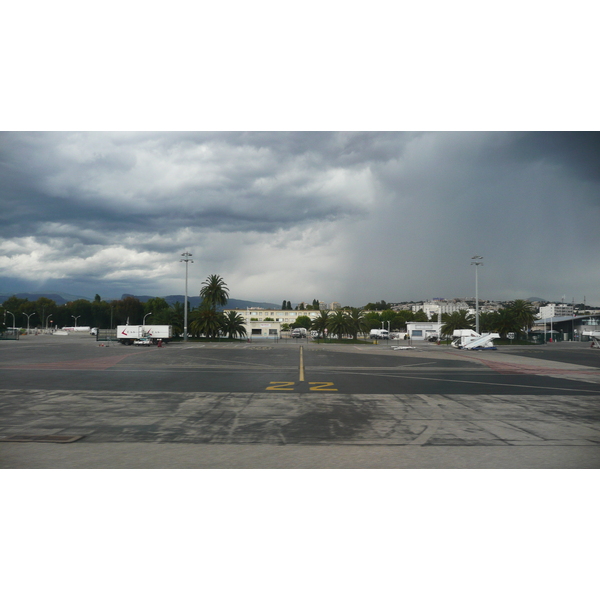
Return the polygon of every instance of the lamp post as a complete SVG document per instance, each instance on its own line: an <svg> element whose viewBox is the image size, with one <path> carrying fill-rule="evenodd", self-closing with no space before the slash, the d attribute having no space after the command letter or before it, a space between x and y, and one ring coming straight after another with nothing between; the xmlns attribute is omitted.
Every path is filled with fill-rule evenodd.
<svg viewBox="0 0 600 600"><path fill-rule="evenodd" d="M49 318L53 315L51 313L50 316L49 314L47 318L46 316L46 331L48 328L48 322Z"/></svg>
<svg viewBox="0 0 600 600"><path fill-rule="evenodd" d="M29 328L30 322L30 317L34 315L36 313L34 312L28 315L27 314L23 312L22 314L27 317L27 331L28 335L30 331L30 326Z"/></svg>
<svg viewBox="0 0 600 600"><path fill-rule="evenodd" d="M477 267L484 264L480 261L484 258L481 256L476 256L478 255L472 257L471 265L475 265L476 277L476 333L479 334L479 309L478 288L478 272Z"/></svg>
<svg viewBox="0 0 600 600"><path fill-rule="evenodd" d="M76 329L77 325L77 320L81 315L76 316L72 315L71 315L75 320L74 328L75 327Z"/></svg>
<svg viewBox="0 0 600 600"><path fill-rule="evenodd" d="M16 328L15 321L15 317L14 313L11 312L5 309L5 313L11 314L13 318L13 330L17 329Z"/></svg>
<svg viewBox="0 0 600 600"><path fill-rule="evenodd" d="M194 261L189 258L193 255L189 252L185 252L180 255L184 257L180 262L185 262L186 269L185 284L185 291L184 314L184 342L187 342L188 334L188 276L188 263Z"/></svg>
<svg viewBox="0 0 600 600"><path fill-rule="evenodd" d="M152 312L150 312L145 315L144 314L143 321L143 327L145 327L145 321L146 317L152 314Z"/></svg>

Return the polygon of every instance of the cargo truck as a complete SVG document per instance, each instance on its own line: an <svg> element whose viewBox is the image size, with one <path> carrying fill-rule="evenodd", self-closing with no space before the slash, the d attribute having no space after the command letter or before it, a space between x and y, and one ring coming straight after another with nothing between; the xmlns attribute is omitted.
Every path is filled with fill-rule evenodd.
<svg viewBox="0 0 600 600"><path fill-rule="evenodd" d="M117 327L117 340L121 343L127 345L131 345L137 340L144 338L149 339L152 344L157 344L159 339L166 343L172 338L172 325L123 325Z"/></svg>

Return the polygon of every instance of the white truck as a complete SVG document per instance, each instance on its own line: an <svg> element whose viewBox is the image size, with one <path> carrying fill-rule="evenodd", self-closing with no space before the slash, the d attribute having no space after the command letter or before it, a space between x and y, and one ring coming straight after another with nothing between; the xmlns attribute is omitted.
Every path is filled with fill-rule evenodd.
<svg viewBox="0 0 600 600"><path fill-rule="evenodd" d="M117 327L117 340L121 343L127 345L132 345L137 340L144 338L149 339L152 344L157 344L159 339L166 343L173 337L171 325L122 325Z"/></svg>
<svg viewBox="0 0 600 600"><path fill-rule="evenodd" d="M389 339L389 334L388 330L384 329L371 329L370 332L370 339Z"/></svg>
<svg viewBox="0 0 600 600"><path fill-rule="evenodd" d="M305 328L296 328L292 330L291 337L294 338L303 338L307 337L307 329Z"/></svg>

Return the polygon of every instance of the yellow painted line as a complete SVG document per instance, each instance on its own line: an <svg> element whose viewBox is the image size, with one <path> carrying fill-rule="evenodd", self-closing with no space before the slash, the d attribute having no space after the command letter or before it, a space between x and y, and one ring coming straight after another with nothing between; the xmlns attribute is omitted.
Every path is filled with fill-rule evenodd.
<svg viewBox="0 0 600 600"><path fill-rule="evenodd" d="M305 379L305 372L303 356L303 346L300 346L300 354L299 375L299 381L304 383Z"/></svg>

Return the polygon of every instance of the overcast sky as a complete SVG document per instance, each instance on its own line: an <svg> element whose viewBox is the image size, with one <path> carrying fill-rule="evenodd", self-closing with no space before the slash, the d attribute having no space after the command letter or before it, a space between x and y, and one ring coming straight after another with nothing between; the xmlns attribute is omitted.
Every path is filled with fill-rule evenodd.
<svg viewBox="0 0 600 600"><path fill-rule="evenodd" d="M398 301L475 296L475 267L470 264L473 254L485 257L478 273L480 298L508 300L533 296L600 303L600 134L594 133L62 133L0 133L0 194L2 221L0 232L0 293L58 291L88 296L119 297L122 293L165 295L184 292L184 265L179 261L182 251L194 254L189 273L189 294L196 295L208 274L221 274L235 298L272 302L320 300L358 306L375 300Z"/></svg>

